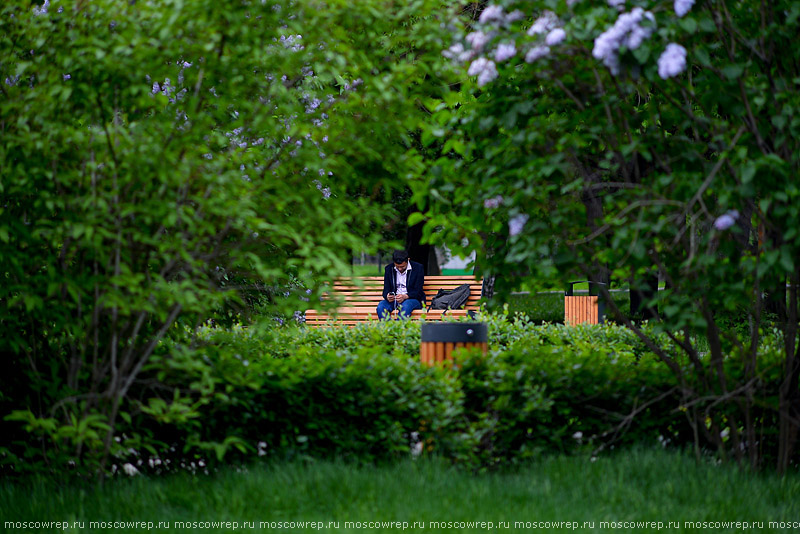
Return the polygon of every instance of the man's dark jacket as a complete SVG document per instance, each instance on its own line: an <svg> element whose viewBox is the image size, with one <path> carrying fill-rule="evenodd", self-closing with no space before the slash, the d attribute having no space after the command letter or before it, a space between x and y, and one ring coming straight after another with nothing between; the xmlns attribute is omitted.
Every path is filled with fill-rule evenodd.
<svg viewBox="0 0 800 534"><path fill-rule="evenodd" d="M407 281L407 291L409 298L418 300L424 304L426 301L426 296L423 290L424 278L423 266L419 263L409 260L409 265L412 269L408 272ZM383 298L386 299L389 292L397 293L396 286L396 274L393 263L385 267Z"/></svg>

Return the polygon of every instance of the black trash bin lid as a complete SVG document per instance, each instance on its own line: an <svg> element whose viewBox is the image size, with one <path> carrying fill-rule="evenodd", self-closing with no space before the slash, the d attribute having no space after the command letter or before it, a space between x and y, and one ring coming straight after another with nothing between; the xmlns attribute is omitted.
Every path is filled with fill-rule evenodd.
<svg viewBox="0 0 800 534"><path fill-rule="evenodd" d="M421 328L421 342L468 343L488 343L488 327L486 323L424 323Z"/></svg>

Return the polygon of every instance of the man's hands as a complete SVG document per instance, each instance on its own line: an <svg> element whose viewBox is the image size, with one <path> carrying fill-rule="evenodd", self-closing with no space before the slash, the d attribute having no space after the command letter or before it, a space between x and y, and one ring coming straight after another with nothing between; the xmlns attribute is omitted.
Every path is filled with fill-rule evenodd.
<svg viewBox="0 0 800 534"><path fill-rule="evenodd" d="M399 305L410 297L406 294L402 294L398 295L389 294L388 296L387 294L387 301L390 302L397 302Z"/></svg>

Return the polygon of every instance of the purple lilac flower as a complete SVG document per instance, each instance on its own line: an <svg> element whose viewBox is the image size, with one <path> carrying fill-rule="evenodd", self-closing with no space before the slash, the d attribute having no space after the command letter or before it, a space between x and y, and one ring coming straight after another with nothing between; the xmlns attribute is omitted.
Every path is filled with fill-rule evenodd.
<svg viewBox="0 0 800 534"><path fill-rule="evenodd" d="M561 28L556 28L549 32L545 39L545 43L549 46L552 46L561 43L566 37L566 32Z"/></svg>
<svg viewBox="0 0 800 534"><path fill-rule="evenodd" d="M619 50L623 46L632 50L638 48L644 41L652 35L654 28L648 25L640 26L646 19L654 23L655 19L651 13L637 6L631 12L620 15L614 25L596 38L592 53L596 59L601 59L614 76L620 73Z"/></svg>
<svg viewBox="0 0 800 534"><path fill-rule="evenodd" d="M678 17L682 17L688 13L692 8L696 0L674 0L674 11Z"/></svg>
<svg viewBox="0 0 800 534"><path fill-rule="evenodd" d="M531 36L550 33L549 32L559 26L559 21L556 15L551 11L544 11L540 17L534 22L527 32L528 35Z"/></svg>
<svg viewBox="0 0 800 534"><path fill-rule="evenodd" d="M503 204L504 198L500 195L496 195L495 197L484 200L484 207L487 209L493 209L498 207Z"/></svg>
<svg viewBox="0 0 800 534"><path fill-rule="evenodd" d="M532 63L538 59L547 56L550 52L550 47L541 45L533 47L529 50L525 57L525 61L528 63Z"/></svg>
<svg viewBox="0 0 800 534"><path fill-rule="evenodd" d="M491 38L491 36L480 31L476 31L471 33L467 35L465 39L471 46L475 50L480 50L488 43Z"/></svg>
<svg viewBox="0 0 800 534"><path fill-rule="evenodd" d="M497 78L498 73L494 62L486 58L479 58L471 63L468 71L468 75L473 76L478 76L477 83L479 87L480 87L488 83Z"/></svg>
<svg viewBox="0 0 800 534"><path fill-rule="evenodd" d="M495 59L497 62L501 62L511 58L516 54L516 46L512 43L501 43L497 48L495 52Z"/></svg>
<svg viewBox="0 0 800 534"><path fill-rule="evenodd" d="M520 214L513 217L509 220L509 235L513 237L521 233L523 229L529 218L528 214Z"/></svg>
<svg viewBox="0 0 800 534"><path fill-rule="evenodd" d="M724 214L720 216L714 221L713 225L716 230L720 231L724 231L732 227L735 223L739 216L739 212L736 210L730 210Z"/></svg>
<svg viewBox="0 0 800 534"><path fill-rule="evenodd" d="M660 77L665 80L672 77L676 76L685 70L686 66L686 58L687 52L685 48L678 44L674 43L670 43L662 54L658 60L658 72Z"/></svg>
<svg viewBox="0 0 800 534"><path fill-rule="evenodd" d="M479 20L480 23L487 23L496 20L503 20L503 10L502 6L492 5L488 5L481 14Z"/></svg>
<svg viewBox="0 0 800 534"><path fill-rule="evenodd" d="M524 19L525 15L522 11L518 10L514 10L514 11L505 16L505 22L508 24L515 22L515 21Z"/></svg>

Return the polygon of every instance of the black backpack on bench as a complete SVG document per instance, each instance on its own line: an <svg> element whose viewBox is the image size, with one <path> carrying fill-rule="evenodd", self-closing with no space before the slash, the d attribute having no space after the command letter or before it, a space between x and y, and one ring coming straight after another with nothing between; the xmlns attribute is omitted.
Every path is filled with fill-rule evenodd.
<svg viewBox="0 0 800 534"><path fill-rule="evenodd" d="M429 309L441 309L445 310L450 309L459 309L468 301L471 291L469 284L464 284L451 290L439 290L436 296L433 297L430 304Z"/></svg>

